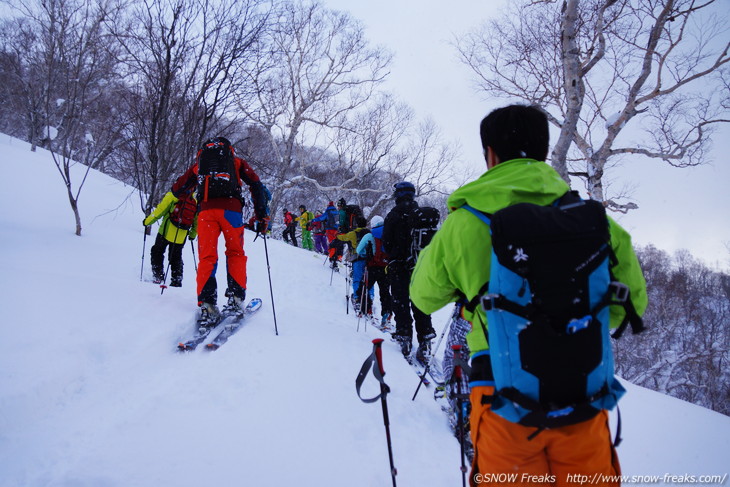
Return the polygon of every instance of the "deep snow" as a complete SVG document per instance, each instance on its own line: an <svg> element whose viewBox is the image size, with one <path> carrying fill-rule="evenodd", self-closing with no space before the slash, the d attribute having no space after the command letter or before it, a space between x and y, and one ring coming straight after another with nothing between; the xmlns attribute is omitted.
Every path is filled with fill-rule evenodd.
<svg viewBox="0 0 730 487"><path fill-rule="evenodd" d="M3 350L0 356L0 486L107 487L125 486L385 486L391 484L380 403L364 404L357 398L353 380L372 348L371 339L384 336L373 328L357 331L357 318L345 312L345 277L336 274L330 287L330 273L318 256L270 239L268 245L279 335L275 335L263 241L246 232L250 296L263 297L264 307L219 352L174 353L176 341L192 326L196 307L193 254L188 245L183 253L186 264L183 288L169 288L161 296L159 287L140 279L143 241L142 215L134 189L93 170L79 197L84 236L74 236L74 222L63 184L47 151L32 153L26 143L0 135L0 167L6 178L0 215L0 294L4 299ZM629 392L621 404L624 442L618 449L625 475L727 475L730 446L730 417L626 383ZM428 388L410 401L419 380L388 339L383 345L394 454L399 486L461 486L459 448ZM445 326L451 309L444 309L433 316L437 333ZM149 251L155 234L146 240L144 277L149 280ZM376 383L370 377L363 395L375 395ZM219 284L226 280L220 265Z"/></svg>

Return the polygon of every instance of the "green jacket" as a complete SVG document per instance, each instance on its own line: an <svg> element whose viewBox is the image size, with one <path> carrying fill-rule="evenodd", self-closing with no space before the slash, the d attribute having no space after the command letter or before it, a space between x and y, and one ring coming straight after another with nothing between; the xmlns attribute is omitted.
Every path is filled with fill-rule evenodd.
<svg viewBox="0 0 730 487"><path fill-rule="evenodd" d="M467 204L482 212L493 213L505 207L521 202L548 205L568 191L570 187L548 164L530 159L515 159L499 164L474 181L456 190L446 202L450 213L429 245L420 254L410 283L410 296L415 305L428 315L459 299L462 293L471 301L490 277L491 243L490 229L469 211L458 208ZM612 247L619 263L612 268L616 279L629 286L632 300L637 312L642 315L647 305L646 284L631 243L631 236L608 216ZM464 310L464 318L472 323L472 330L466 338L472 355L489 348L483 330L487 329L485 312L478 307L473 313ZM618 326L625 314L623 307L613 305L610 310L612 328Z"/></svg>
<svg viewBox="0 0 730 487"><path fill-rule="evenodd" d="M158 232L170 242L179 244L184 243L188 235L192 241L197 235L197 213L190 230L180 229L170 220L170 216L176 204L181 200L174 196L172 192L167 192L155 209L143 222L146 226L152 224L161 218L163 219L162 223L159 228ZM197 202L193 196L189 197L189 204L196 204Z"/></svg>

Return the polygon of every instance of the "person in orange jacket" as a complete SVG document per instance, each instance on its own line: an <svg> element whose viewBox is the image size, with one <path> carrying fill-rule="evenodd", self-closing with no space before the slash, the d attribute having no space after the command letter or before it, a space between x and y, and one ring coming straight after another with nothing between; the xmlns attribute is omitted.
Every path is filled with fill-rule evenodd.
<svg viewBox="0 0 730 487"><path fill-rule="evenodd" d="M198 152L195 163L172 185L173 195L182 194L196 187L199 201L198 228L199 263L197 277L197 294L199 310L198 324L207 328L218 323L220 315L217 305L217 283L215 275L218 261L217 249L219 235L223 234L226 246L226 258L228 307L240 309L246 295L247 277L246 268L247 258L244 251L244 232L242 182L249 187L258 231L265 233L269 218L269 207L270 193L257 174L245 160L236 156L230 141L224 137L215 137L206 141Z"/></svg>

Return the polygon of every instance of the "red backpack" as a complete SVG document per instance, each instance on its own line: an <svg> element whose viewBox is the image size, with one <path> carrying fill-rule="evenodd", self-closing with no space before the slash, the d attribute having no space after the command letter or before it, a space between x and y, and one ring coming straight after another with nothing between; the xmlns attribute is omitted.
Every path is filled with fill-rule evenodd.
<svg viewBox="0 0 730 487"><path fill-rule="evenodd" d="M375 251L373 255L368 255L367 265L370 266L385 267L388 265L389 261L387 254L383 250L382 239L374 237L375 247ZM370 251L368 248L368 254Z"/></svg>
<svg viewBox="0 0 730 487"><path fill-rule="evenodd" d="M181 197L174 207L170 214L170 221L172 221L174 225L181 229L186 230L191 229L197 210L197 201L190 195Z"/></svg>

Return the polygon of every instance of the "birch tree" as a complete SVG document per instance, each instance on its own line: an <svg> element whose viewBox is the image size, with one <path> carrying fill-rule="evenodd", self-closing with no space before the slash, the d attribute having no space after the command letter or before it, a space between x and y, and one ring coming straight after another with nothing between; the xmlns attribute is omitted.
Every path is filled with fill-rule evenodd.
<svg viewBox="0 0 730 487"><path fill-rule="evenodd" d="M261 40L259 50L262 54L248 71L241 85L239 106L249 120L262 129L268 136L275 159L260 169L272 188L272 210L277 210L284 194L297 184L299 177L307 174L306 166L320 161L306 160L307 151L302 149L316 146L325 151L331 147L334 135L347 114L364 107L386 76L391 57L383 48L369 46L363 26L346 13L329 10L317 2L285 2L280 4L273 26Z"/></svg>
<svg viewBox="0 0 730 487"><path fill-rule="evenodd" d="M584 181L589 195L614 210L624 212L637 207L634 203L605 195L605 172L625 156L637 155L662 160L678 168L704 163L711 134L720 123L727 123L730 94L728 88L728 37L727 14L718 0L524 0L514 3L502 16L459 38L456 45L460 58L475 74L478 87L484 94L519 100L542 107L559 134L549 160L563 178L578 177ZM643 135L635 139L630 133Z"/></svg>

